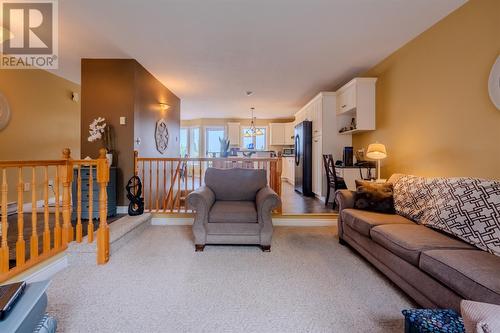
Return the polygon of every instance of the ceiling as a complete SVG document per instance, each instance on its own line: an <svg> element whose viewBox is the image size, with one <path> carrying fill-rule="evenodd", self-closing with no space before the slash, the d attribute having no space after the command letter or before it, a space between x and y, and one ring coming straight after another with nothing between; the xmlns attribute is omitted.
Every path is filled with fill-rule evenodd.
<svg viewBox="0 0 500 333"><path fill-rule="evenodd" d="M147 69L182 99L181 115L182 119L233 117L250 117L250 106L255 106L257 118L275 118L290 117L309 99L322 90L330 90L352 77L365 71L463 4L465 0L221 0L59 0L59 69L56 74L76 82L80 82L80 58L135 58ZM249 90L255 93L249 97L244 93Z"/></svg>

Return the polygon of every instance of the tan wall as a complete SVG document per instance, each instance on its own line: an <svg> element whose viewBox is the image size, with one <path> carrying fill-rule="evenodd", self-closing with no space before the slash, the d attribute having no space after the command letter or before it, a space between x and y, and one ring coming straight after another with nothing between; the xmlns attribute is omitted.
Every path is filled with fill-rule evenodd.
<svg viewBox="0 0 500 333"><path fill-rule="evenodd" d="M0 160L20 160L59 159L62 155L62 149L66 147L71 148L73 156L80 156L80 104L72 101L72 92L80 93L80 86L45 71L34 69L27 70L0 70L0 90L6 98L10 106L11 112L11 119L7 127L0 132ZM14 201L16 197L15 192L15 185L17 178L14 171L9 171L9 201ZM30 170L26 170L24 178L27 183L31 181ZM24 201L31 200L31 194L26 191ZM38 198L42 197L39 192Z"/></svg>
<svg viewBox="0 0 500 333"><path fill-rule="evenodd" d="M227 126L227 123L232 122L240 123L240 126L249 126L252 121L248 118L241 119L237 118L198 118L200 119L184 120L181 121L181 127L198 127L202 128L202 132L200 135L200 147L202 147L202 154L204 153L205 141L205 134L203 130L205 127L216 126ZM282 123L293 122L294 118L286 119L281 118L277 119L255 119L255 126L268 126L267 135L268 144L269 142L269 123ZM277 152L282 150L282 146L268 146L268 150L274 150Z"/></svg>
<svg viewBox="0 0 500 333"><path fill-rule="evenodd" d="M472 0L387 58L364 75L378 77L376 98L377 114L377 130L353 136L353 143L356 148L365 147L370 143L377 141L386 144L389 157L382 161L382 174L386 177L395 172L432 176L468 176L500 179L500 113L489 100L487 83L490 69L500 52L500 0Z"/></svg>

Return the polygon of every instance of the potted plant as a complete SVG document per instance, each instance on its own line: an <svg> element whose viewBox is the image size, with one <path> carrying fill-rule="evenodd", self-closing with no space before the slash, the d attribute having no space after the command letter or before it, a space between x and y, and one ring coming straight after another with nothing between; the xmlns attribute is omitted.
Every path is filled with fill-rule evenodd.
<svg viewBox="0 0 500 333"><path fill-rule="evenodd" d="M227 138L220 138L219 136L220 148L220 153L221 157L225 158L229 156L229 152L230 140Z"/></svg>
<svg viewBox="0 0 500 333"><path fill-rule="evenodd" d="M102 141L102 145L107 151L106 157L108 161L108 165L111 166L113 161L114 143L114 132L112 126L107 124L104 118L100 117L94 119L89 126L89 135L88 140L89 142Z"/></svg>

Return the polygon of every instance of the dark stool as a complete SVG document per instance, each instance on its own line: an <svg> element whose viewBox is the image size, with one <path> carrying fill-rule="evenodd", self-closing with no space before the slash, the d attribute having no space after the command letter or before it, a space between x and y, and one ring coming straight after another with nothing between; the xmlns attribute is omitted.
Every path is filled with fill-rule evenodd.
<svg viewBox="0 0 500 333"><path fill-rule="evenodd" d="M465 333L465 330L462 319L458 313L450 309L411 309L407 310L403 310L402 312L405 318L405 333Z"/></svg>

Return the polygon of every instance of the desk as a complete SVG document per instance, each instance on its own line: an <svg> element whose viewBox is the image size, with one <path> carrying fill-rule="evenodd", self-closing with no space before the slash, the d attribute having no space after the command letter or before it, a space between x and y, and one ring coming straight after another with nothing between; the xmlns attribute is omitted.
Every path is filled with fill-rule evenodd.
<svg viewBox="0 0 500 333"><path fill-rule="evenodd" d="M358 179L358 180L362 178L360 174L360 167L356 166L335 166L337 177L342 177L346 184L348 189L355 191L356 187L355 180ZM361 167L361 171L364 179L370 174L375 178L376 169L368 167Z"/></svg>

